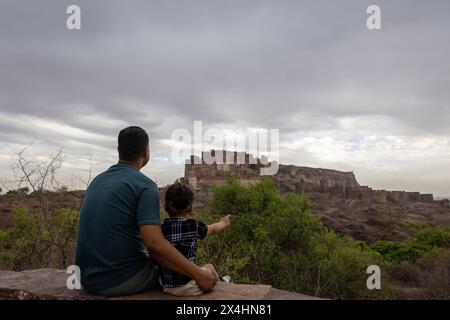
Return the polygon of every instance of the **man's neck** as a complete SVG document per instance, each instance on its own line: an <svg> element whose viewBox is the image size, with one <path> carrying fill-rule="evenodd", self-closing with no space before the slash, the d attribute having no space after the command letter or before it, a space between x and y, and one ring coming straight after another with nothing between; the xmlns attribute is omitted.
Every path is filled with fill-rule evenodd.
<svg viewBox="0 0 450 320"><path fill-rule="evenodd" d="M142 168L140 160L139 162L132 161L120 160L119 159L118 163L127 164L131 165L136 171L140 171L141 167Z"/></svg>

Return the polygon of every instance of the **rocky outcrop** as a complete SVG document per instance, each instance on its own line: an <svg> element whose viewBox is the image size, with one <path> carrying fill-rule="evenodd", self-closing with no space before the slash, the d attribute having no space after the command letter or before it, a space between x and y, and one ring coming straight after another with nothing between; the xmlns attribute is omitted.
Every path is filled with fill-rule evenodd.
<svg viewBox="0 0 450 320"><path fill-rule="evenodd" d="M90 300L107 299L107 298L90 294L82 290L71 290L67 289L66 283L68 275L64 270L54 269L37 269L19 272L9 271L0 271L0 299L29 300ZM251 285L227 283L218 283L213 292L198 296L181 298L172 296L165 294L160 290L154 290L134 295L121 297L109 298L115 300L225 300L309 300L317 298L297 293L280 290L274 288L269 285Z"/></svg>

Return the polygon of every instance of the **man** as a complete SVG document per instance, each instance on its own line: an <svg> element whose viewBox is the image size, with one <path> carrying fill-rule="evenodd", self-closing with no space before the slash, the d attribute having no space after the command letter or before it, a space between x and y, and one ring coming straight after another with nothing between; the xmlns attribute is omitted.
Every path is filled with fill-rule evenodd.
<svg viewBox="0 0 450 320"><path fill-rule="evenodd" d="M190 262L164 238L160 224L160 211L158 185L139 171L148 163L150 154L148 134L141 128L133 126L121 130L118 137L119 162L95 178L87 189L80 213L80 221L76 257L76 264L81 269L81 283L86 290L92 293L106 296L129 295L157 287L159 274L157 262L165 267L196 281L199 287L205 291L211 291L218 280L218 275L210 273Z"/></svg>

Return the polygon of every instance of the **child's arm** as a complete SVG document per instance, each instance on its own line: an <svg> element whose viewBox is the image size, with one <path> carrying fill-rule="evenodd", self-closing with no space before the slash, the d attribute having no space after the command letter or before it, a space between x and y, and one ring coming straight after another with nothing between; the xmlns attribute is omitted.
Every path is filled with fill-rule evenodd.
<svg viewBox="0 0 450 320"><path fill-rule="evenodd" d="M221 232L223 230L230 225L230 215L224 216L226 217L221 218L219 222L209 225L208 224L208 228L207 235L209 235Z"/></svg>

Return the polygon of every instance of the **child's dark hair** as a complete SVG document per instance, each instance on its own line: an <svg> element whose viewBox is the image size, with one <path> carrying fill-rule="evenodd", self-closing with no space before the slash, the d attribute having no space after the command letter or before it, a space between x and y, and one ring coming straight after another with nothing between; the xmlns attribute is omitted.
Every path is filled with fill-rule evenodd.
<svg viewBox="0 0 450 320"><path fill-rule="evenodd" d="M164 207L169 216L184 215L191 212L194 199L194 194L191 188L186 184L176 181L175 183L169 186L166 192L165 197L165 205Z"/></svg>

